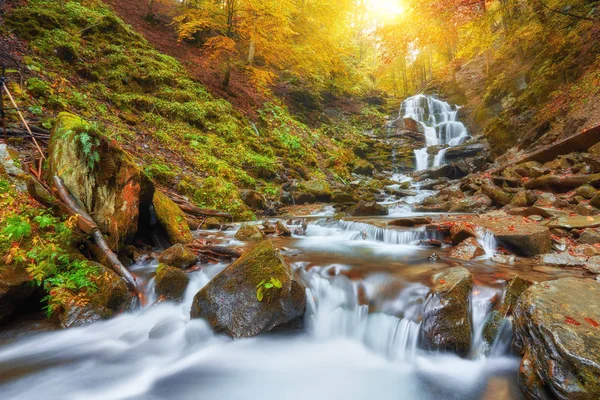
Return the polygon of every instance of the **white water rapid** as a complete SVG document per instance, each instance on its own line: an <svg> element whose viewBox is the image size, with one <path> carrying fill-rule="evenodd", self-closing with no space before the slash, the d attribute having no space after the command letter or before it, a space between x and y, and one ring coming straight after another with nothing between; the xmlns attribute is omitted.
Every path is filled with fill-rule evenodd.
<svg viewBox="0 0 600 400"><path fill-rule="evenodd" d="M401 117L415 119L421 126L425 137L426 147L421 149L415 150L416 164L416 170L419 171L432 167L443 165L445 162L445 154L448 147L454 147L459 145L469 138L469 134L467 129L463 123L457 120L458 108L452 106L446 102L442 101L430 96L422 95L416 95L405 100L402 104L400 112ZM428 148L433 146L444 146L434 158L432 166L431 165Z"/></svg>

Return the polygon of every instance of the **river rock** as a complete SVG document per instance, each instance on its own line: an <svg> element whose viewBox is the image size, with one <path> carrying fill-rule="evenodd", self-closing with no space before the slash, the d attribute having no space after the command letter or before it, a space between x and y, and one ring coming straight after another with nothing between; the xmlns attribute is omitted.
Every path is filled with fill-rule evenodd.
<svg viewBox="0 0 600 400"><path fill-rule="evenodd" d="M485 255L485 251L478 242L475 238L471 237L466 239L456 246L449 251L449 257L461 260L467 261Z"/></svg>
<svg viewBox="0 0 600 400"><path fill-rule="evenodd" d="M469 238L475 238L478 236L476 232L476 227L472 224L464 222L460 222L453 225L450 230L450 236L452 241L455 245L460 243L464 241Z"/></svg>
<svg viewBox="0 0 600 400"><path fill-rule="evenodd" d="M589 204L594 207L599 208L600 208L600 193L597 193L591 198Z"/></svg>
<svg viewBox="0 0 600 400"><path fill-rule="evenodd" d="M254 190L245 189L239 191L240 197L245 204L249 207L255 210L263 210L267 209L267 201L265 197L261 194Z"/></svg>
<svg viewBox="0 0 600 400"><path fill-rule="evenodd" d="M129 290L124 280L119 277L116 273L99 264L92 263L103 271L102 277L93 281L97 287L97 291L87 293L86 297L89 301L84 304L79 304L74 302L64 308L59 315L60 324L62 328L68 328L82 326L101 320L110 318L117 314L130 310L135 302L135 297Z"/></svg>
<svg viewBox="0 0 600 400"><path fill-rule="evenodd" d="M323 202L329 202L332 197L332 192L328 184L325 180L316 180L304 181L299 183L293 194L294 198L296 204L300 204L311 203L316 201Z"/></svg>
<svg viewBox="0 0 600 400"><path fill-rule="evenodd" d="M586 184L577 188L575 191L577 195L589 200L590 199L591 199L598 193L597 189L596 189L590 185Z"/></svg>
<svg viewBox="0 0 600 400"><path fill-rule="evenodd" d="M585 265L587 261L587 257L574 256L568 253L560 253L558 254L553 253L549 254L545 254L540 256L540 263L553 266L570 267L581 267Z"/></svg>
<svg viewBox="0 0 600 400"><path fill-rule="evenodd" d="M276 231L279 236L287 237L291 237L293 235L292 234L290 230L284 223L279 220L278 220L275 225Z"/></svg>
<svg viewBox="0 0 600 400"><path fill-rule="evenodd" d="M0 325L7 321L19 308L24 303L34 294L36 286L30 278L28 273L25 268L15 263L10 265L0 264Z"/></svg>
<svg viewBox="0 0 600 400"><path fill-rule="evenodd" d="M157 220L165 230L170 243L173 244L187 244L193 242L193 237L187 221L186 216L176 203L175 203L163 193L159 191L155 191L153 198L153 204Z"/></svg>
<svg viewBox="0 0 600 400"><path fill-rule="evenodd" d="M548 222L547 226L552 229L565 229L569 230L574 229L580 229L595 228L600 227L600 216L569 216L567 217L562 217L554 219Z"/></svg>
<svg viewBox="0 0 600 400"><path fill-rule="evenodd" d="M387 207L381 205L375 202L361 202L352 207L345 211L352 216L381 216L388 215L389 211Z"/></svg>
<svg viewBox="0 0 600 400"><path fill-rule="evenodd" d="M525 183L525 188L530 189L542 189L555 190L561 192L566 192L577 188L584 185L590 185L594 187L600 186L600 174L596 174L588 175L584 174L576 175L570 175L562 174L560 175L545 175L531 180Z"/></svg>
<svg viewBox="0 0 600 400"><path fill-rule="evenodd" d="M533 191L525 190L521 190L515 194L509 203L511 207L525 207L532 206L537 200L537 195Z"/></svg>
<svg viewBox="0 0 600 400"><path fill-rule="evenodd" d="M285 262L271 241L264 241L245 254L210 281L205 287L196 294L191 311L191 318L205 318L216 331L225 333L235 338L249 337L294 323L302 318L305 310L306 298L304 286L294 279L292 270ZM269 282L274 278L281 284L281 288L273 287L263 291L264 296L260 302L257 297L257 291L261 283Z"/></svg>
<svg viewBox="0 0 600 400"><path fill-rule="evenodd" d="M255 241L253 242L261 241L265 239L265 235L256 225L243 224L235 234L235 239L241 241Z"/></svg>
<svg viewBox="0 0 600 400"><path fill-rule="evenodd" d="M205 220L202 225L202 228L208 230L217 230L221 229L221 225L220 221L216 218L214 217L210 217Z"/></svg>
<svg viewBox="0 0 600 400"><path fill-rule="evenodd" d="M530 217L536 215L540 216L544 218L554 218L565 217L569 215L567 212L553 208L536 206L532 206L532 207L512 209L506 212L510 215L514 215Z"/></svg>
<svg viewBox="0 0 600 400"><path fill-rule="evenodd" d="M492 345L497 336L503 321L507 318L512 319L513 312L519 298L524 291L534 284L534 283L519 276L512 278L506 287L501 301L498 307L491 312L484 326L483 337L487 344L490 346Z"/></svg>
<svg viewBox="0 0 600 400"><path fill-rule="evenodd" d="M573 278L564 278L553 281L537 284L526 290L520 298L514 311L515 329L515 345L523 356L519 373L519 382L523 390L530 398L543 399L555 398L564 399L600 399L600 282Z"/></svg>
<svg viewBox="0 0 600 400"><path fill-rule="evenodd" d="M591 245L598 244L600 243L600 229L594 228L588 228L583 231L580 235L578 239L579 242L583 244L587 244Z"/></svg>
<svg viewBox="0 0 600 400"><path fill-rule="evenodd" d="M476 223L490 230L494 235L499 243L512 250L519 255L530 257L551 252L552 247L552 243L550 231L548 227L532 223L521 223L509 221L491 221L481 220Z"/></svg>
<svg viewBox="0 0 600 400"><path fill-rule="evenodd" d="M389 226L406 227L415 227L415 226L431 224L433 220L429 217L407 217L403 218L395 219L387 223Z"/></svg>
<svg viewBox="0 0 600 400"><path fill-rule="evenodd" d="M178 244L170 247L162 252L158 258L158 261L163 264L180 269L185 269L193 265L198 261L198 257L193 252L182 245Z"/></svg>
<svg viewBox="0 0 600 400"><path fill-rule="evenodd" d="M185 271L161 263L156 270L155 283L155 293L158 298L164 299L169 301L180 302L183 298L190 279L188 275Z"/></svg>
<svg viewBox="0 0 600 400"><path fill-rule="evenodd" d="M471 343L471 330L470 309L471 293L473 285L473 277L467 269L462 267L456 267L441 271L433 275L433 286L424 306L421 330L421 346L428 350L451 351L463 356L468 353Z"/></svg>
<svg viewBox="0 0 600 400"><path fill-rule="evenodd" d="M140 208L152 205L154 188L151 182L126 153L102 135L96 132L84 121L75 115L63 112L59 114L50 138L48 149L48 166L47 175L50 181L54 175L60 176L69 192L85 209L92 217L106 236L108 244L113 248L123 244L137 233ZM80 136L85 132L92 147L88 155L83 151ZM185 218L182 222L187 226Z"/></svg>
<svg viewBox="0 0 600 400"><path fill-rule="evenodd" d="M481 186L481 191L496 203L500 206L505 206L510 203L512 199L512 195L504 191L497 186L491 183L487 183Z"/></svg>

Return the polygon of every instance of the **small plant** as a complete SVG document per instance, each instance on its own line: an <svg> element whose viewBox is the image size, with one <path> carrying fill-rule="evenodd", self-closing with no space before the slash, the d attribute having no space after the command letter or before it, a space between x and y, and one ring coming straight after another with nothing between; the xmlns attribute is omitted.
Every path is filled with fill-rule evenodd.
<svg viewBox="0 0 600 400"><path fill-rule="evenodd" d="M269 290L273 288L277 288L278 289L282 288L282 284L280 280L276 278L272 277L271 276L270 280L263 279L257 286L257 290L256 295L258 301L261 302L263 299L265 293Z"/></svg>
<svg viewBox="0 0 600 400"><path fill-rule="evenodd" d="M29 222L25 220L18 216L11 216L6 219L7 224L2 233L12 240L19 240L23 238L27 237L31 235L32 228Z"/></svg>

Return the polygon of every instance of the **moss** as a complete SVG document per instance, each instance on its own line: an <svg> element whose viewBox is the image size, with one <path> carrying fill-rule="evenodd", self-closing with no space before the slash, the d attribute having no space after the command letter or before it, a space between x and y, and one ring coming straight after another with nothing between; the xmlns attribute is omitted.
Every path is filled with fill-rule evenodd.
<svg viewBox="0 0 600 400"><path fill-rule="evenodd" d="M158 220L165 229L172 244L186 244L192 242L193 238L191 232L187 223L185 215L175 203L160 191L155 191L153 201L154 209Z"/></svg>

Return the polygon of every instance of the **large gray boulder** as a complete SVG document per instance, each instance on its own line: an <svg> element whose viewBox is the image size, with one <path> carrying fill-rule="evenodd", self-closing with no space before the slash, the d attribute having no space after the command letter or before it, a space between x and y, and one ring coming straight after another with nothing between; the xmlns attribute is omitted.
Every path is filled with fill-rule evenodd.
<svg viewBox="0 0 600 400"><path fill-rule="evenodd" d="M306 295L304 286L294 279L292 271L270 241L263 241L254 247L251 251L244 255L214 278L201 290L195 296L191 311L191 318L205 318L216 331L225 333L235 338L249 337L278 328L283 328L300 321L304 314L306 302Z"/></svg>

